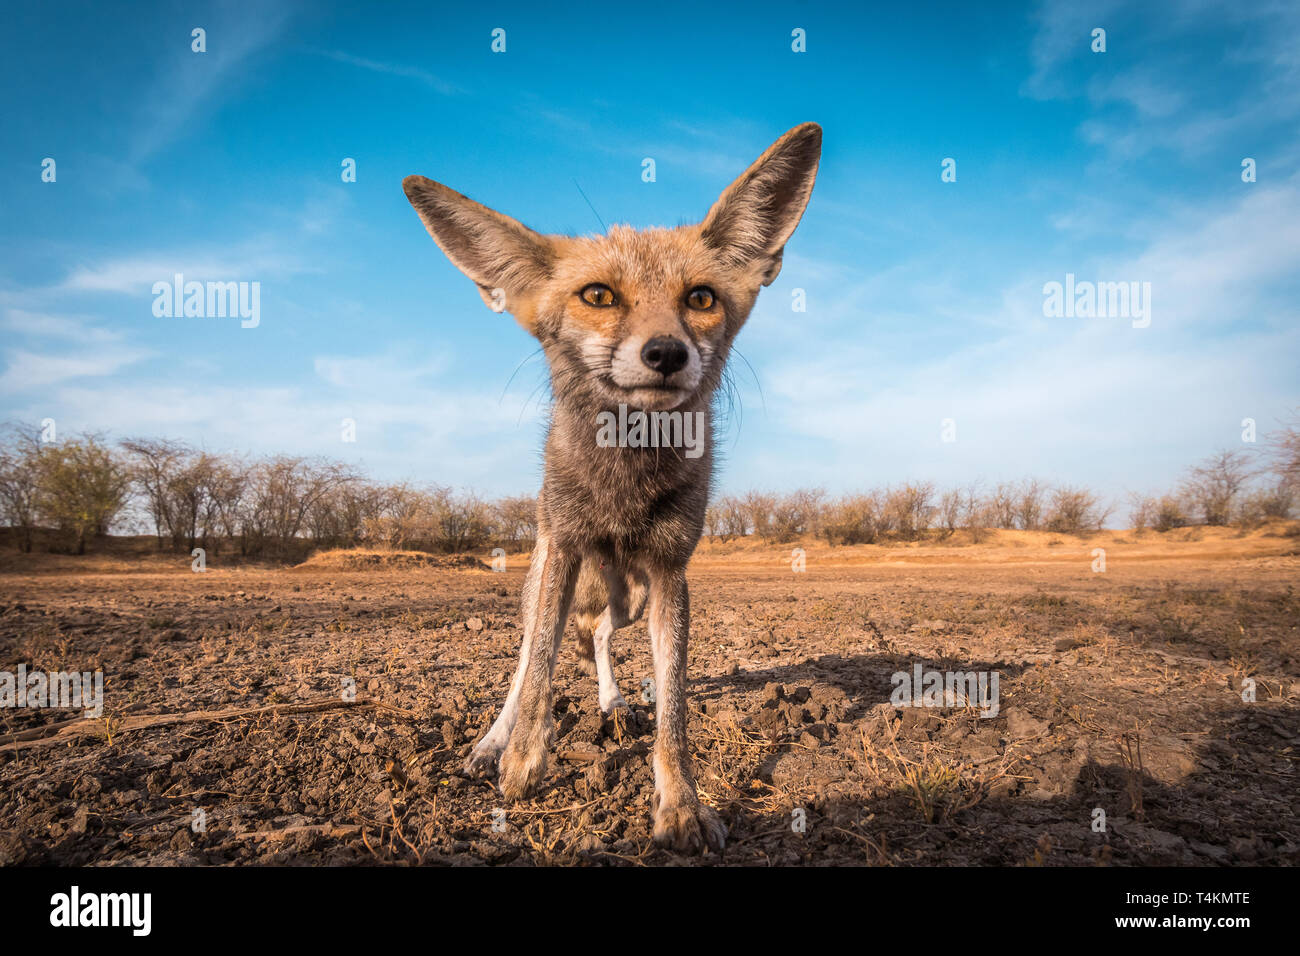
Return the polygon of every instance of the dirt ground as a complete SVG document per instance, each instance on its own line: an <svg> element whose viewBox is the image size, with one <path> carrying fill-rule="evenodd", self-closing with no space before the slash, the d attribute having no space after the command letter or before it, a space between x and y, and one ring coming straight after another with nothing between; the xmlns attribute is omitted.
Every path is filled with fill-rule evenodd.
<svg viewBox="0 0 1300 956"><path fill-rule="evenodd" d="M1300 864L1296 762L1300 736L1300 538L1276 529L1253 532L1102 533L1093 540L1000 532L982 544L836 548L805 542L805 571L793 572L790 547L705 543L692 566L691 731L700 793L731 828L726 852L690 858L655 848L650 838L652 704L643 701L643 681L653 673L644 621L617 634L616 674L632 708L625 721L600 717L594 680L577 670L574 642L567 638L557 673L555 750L542 794L508 806L489 782L462 777L461 764L504 700L520 638L517 603L527 557L512 554L500 574L477 562L322 555L297 568L225 567L219 554L198 574L186 556L69 557L5 555L0 566L0 670L104 670L105 712L96 720L57 710L0 710L0 864L306 864L909 865ZM997 672L1000 710L991 719L972 706L895 708L891 674L924 670ZM1254 679L1255 701L1243 701L1243 679Z"/></svg>

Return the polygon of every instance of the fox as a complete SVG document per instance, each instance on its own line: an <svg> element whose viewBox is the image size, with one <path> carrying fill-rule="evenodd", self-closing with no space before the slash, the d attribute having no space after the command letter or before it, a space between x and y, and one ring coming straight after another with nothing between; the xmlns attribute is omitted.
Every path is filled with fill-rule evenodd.
<svg viewBox="0 0 1300 956"><path fill-rule="evenodd" d="M508 313L539 342L549 367L551 402L537 515L537 534L522 592L523 635L517 667L501 711L464 763L467 777L495 778L505 799L519 801L537 790L545 775L554 734L552 681L565 629L572 613L583 667L597 678L599 707L605 716L627 707L613 671L610 646L614 633L645 615L654 668L655 739L653 753L652 835L656 845L684 853L723 851L728 831L718 812L700 801L695 784L687 735L687 655L690 609L686 567L702 535L714 474L714 402L736 336L749 317L761 289L778 278L786 245L807 209L821 157L822 128L811 121L788 130L722 192L699 224L639 230L616 224L599 236L546 235L422 175L405 177L402 189L431 237L452 264L472 281L491 310ZM598 441L599 422L622 409L704 416L703 447L686 456L670 442L636 446Z"/></svg>

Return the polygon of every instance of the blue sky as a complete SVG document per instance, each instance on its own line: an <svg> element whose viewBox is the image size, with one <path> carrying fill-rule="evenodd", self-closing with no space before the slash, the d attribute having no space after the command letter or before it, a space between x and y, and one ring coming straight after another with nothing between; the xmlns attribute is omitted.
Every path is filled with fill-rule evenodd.
<svg viewBox="0 0 1300 956"><path fill-rule="evenodd" d="M210 449L326 455L358 463L379 478L467 486L492 495L536 489L545 416L545 370L532 340L507 317L492 313L426 235L399 187L405 174L423 173L547 232L601 231L576 182L604 221L646 226L699 220L718 193L785 129L809 119L824 125L824 160L809 211L740 337L733 371L742 410L725 433L722 489L822 487L835 492L921 477L946 485L1029 476L1088 485L1112 495L1167 487L1189 463L1220 447L1240 447L1241 419L1253 417L1266 432L1300 400L1300 7L1204 2L900 6L871 11L809 4L579 6L540 13L537 4L442 5L36 4L9 9L1 46L0 419L57 422L60 430L177 437ZM155 318L152 285L180 271L188 279L261 283L260 326L245 330L235 318ZM1044 317L1042 286L1070 273L1082 279L1151 282L1151 320ZM340 419L356 419L357 442L341 442ZM191 52L192 28L205 28L207 53ZM941 161L956 159L957 182L941 182ZM807 53L791 51L792 29L806 30ZM341 181L343 158L356 159L357 182ZM1242 158L1256 160L1257 182L1242 182ZM1093 28L1106 29L1106 52L1091 52ZM41 182L43 158L56 160L57 181ZM643 158L656 159L656 182L641 181ZM496 27L506 29L506 53L490 51ZM804 289L808 311L792 311L792 289ZM957 441L941 441L941 421L954 419Z"/></svg>

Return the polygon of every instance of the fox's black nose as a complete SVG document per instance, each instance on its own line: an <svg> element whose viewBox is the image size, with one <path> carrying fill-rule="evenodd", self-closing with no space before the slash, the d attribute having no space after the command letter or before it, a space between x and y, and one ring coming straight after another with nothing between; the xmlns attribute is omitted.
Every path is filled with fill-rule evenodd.
<svg viewBox="0 0 1300 956"><path fill-rule="evenodd" d="M649 340L644 346L641 352L642 361L649 368L666 376L674 373L684 367L687 363L689 355L686 345L678 339L670 336L658 336Z"/></svg>

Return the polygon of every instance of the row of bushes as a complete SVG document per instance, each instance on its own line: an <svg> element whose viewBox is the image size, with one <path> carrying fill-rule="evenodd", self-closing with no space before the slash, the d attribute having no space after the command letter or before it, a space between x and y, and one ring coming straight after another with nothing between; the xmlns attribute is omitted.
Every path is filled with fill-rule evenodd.
<svg viewBox="0 0 1300 956"><path fill-rule="evenodd" d="M96 434L46 443L37 429L11 425L0 447L0 516L23 550L31 551L37 529L53 529L58 548L82 553L93 538L124 527L148 528L162 547L187 551L199 545L216 552L228 546L249 557L294 558L320 547L372 546L446 552L531 545L536 535L536 499L527 495L492 501L444 487L373 483L347 465L322 459L285 456L258 458L214 454L166 439L129 439L112 445ZM705 534L722 541L753 535L769 542L786 542L811 534L837 545L949 536L961 529L978 539L991 528L1083 533L1101 529L1115 508L1086 489L1028 481L940 490L931 482L914 482L832 498L819 490L800 490L780 495L758 492L717 498L706 511ZM1266 455L1221 451L1190 469L1178 487L1161 495L1131 495L1130 523L1135 529L1163 531L1190 524L1244 525L1293 516L1300 499L1300 433L1294 425L1274 436Z"/></svg>
<svg viewBox="0 0 1300 956"><path fill-rule="evenodd" d="M0 519L14 531L20 550L31 551L37 529L52 529L56 548L82 554L92 538L129 527L153 531L160 548L188 551L199 545L215 553L228 547L250 557L297 558L314 549L365 545L455 553L496 544L516 547L530 545L536 534L536 501L526 495L493 501L438 486L372 483L346 465L322 459L284 456L255 459L209 453L172 440L129 439L112 446L97 435L82 435L55 443L43 442L37 430L12 426L0 451Z"/></svg>
<svg viewBox="0 0 1300 956"><path fill-rule="evenodd" d="M962 529L978 540L990 529L1017 529L1079 534L1100 530L1116 508L1086 489L1031 480L1000 483L985 491L978 483L960 489L940 490L931 482L911 483L833 498L818 490L799 490L781 496L758 492L721 498L710 506L706 518L705 534L723 541L754 534L766 541L785 542L813 534L833 545L872 543L883 540L916 540L926 536L945 538ZM1252 527L1271 519L1294 518L1300 499L1300 433L1293 427L1275 436L1262 455L1222 450L1189 469L1177 488L1159 495L1130 494L1129 523L1135 530L1165 531L1189 525Z"/></svg>
<svg viewBox="0 0 1300 956"><path fill-rule="evenodd" d="M1101 528L1111 513L1110 507L1086 489L1049 486L1036 480L1017 483L1001 483L986 493L977 485L941 491L931 482L915 482L832 498L819 490L799 490L781 496L758 492L721 498L710 506L706 515L705 533L723 541L754 534L768 542L789 542L807 534L820 537L832 545L867 544L885 540L917 540L931 535L944 539L960 529L972 532L977 539L990 528L1042 529L1077 534Z"/></svg>
<svg viewBox="0 0 1300 956"><path fill-rule="evenodd" d="M780 496L755 492L722 498L710 506L706 519L706 534L724 540L754 534L767 541L787 542L804 535L817 535L833 545L869 543L887 539L916 540L927 535L946 538L958 530L968 531L978 541L988 529L1038 530L1079 534L1101 529L1115 508L1086 489L1029 481L1000 483L985 492L978 483L963 488L940 491L930 482L912 483L833 498L818 490L801 490ZM1300 501L1300 432L1293 426L1275 435L1261 455L1222 450L1189 469L1177 488L1159 495L1130 494L1129 523L1135 530L1165 531L1189 525L1251 527L1269 520L1294 518Z"/></svg>
<svg viewBox="0 0 1300 956"><path fill-rule="evenodd" d="M1163 495L1131 495L1130 524L1137 530L1153 529L1161 532L1196 524L1216 526L1256 526L1270 519L1284 519L1292 517L1300 500L1300 484L1295 476L1294 441L1288 446L1285 434L1282 441L1273 447L1275 452L1292 448L1291 455L1275 454L1270 468L1261 469L1253 458L1240 451L1223 451L1211 456L1190 470L1177 488Z"/></svg>

